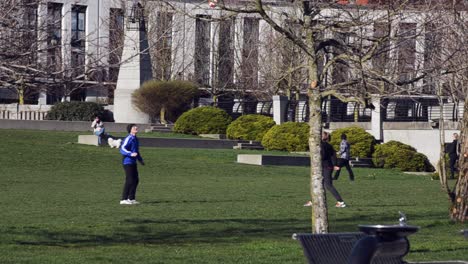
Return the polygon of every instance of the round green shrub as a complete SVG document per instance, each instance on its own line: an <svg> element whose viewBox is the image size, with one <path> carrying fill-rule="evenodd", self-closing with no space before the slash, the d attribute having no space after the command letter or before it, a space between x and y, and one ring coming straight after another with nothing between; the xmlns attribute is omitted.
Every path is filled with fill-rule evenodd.
<svg viewBox="0 0 468 264"><path fill-rule="evenodd" d="M175 132L187 134L225 134L227 126L231 123L232 119L224 110L214 107L209 106L205 106L192 109L182 114L176 121L173 129Z"/></svg>
<svg viewBox="0 0 468 264"><path fill-rule="evenodd" d="M372 157L374 165L381 168L395 168L399 169L403 171L423 171L430 172L434 171L434 168L429 161L427 157L423 154L418 152L412 147L403 143L396 141L390 141L380 145L375 146L375 151Z"/></svg>
<svg viewBox="0 0 468 264"><path fill-rule="evenodd" d="M330 142L336 151L340 150L341 134L347 134L347 140L351 146L350 150L351 152L351 157L357 157L366 158L371 157L374 150L375 143L375 139L372 135L367 132L362 128L358 127L348 127L346 128L342 128L335 130L331 133L331 140Z"/></svg>
<svg viewBox="0 0 468 264"><path fill-rule="evenodd" d="M74 101L72 102L60 102L52 106L48 112L46 118L48 120L76 121L92 121L95 116L100 116L104 122L110 119L106 118L105 111L103 106L93 102L82 102Z"/></svg>
<svg viewBox="0 0 468 264"><path fill-rule="evenodd" d="M264 136L262 140L262 144L266 149L271 150L286 150L291 152L294 151L307 151L309 148L308 143L309 129L309 125L306 123L291 122L287 122L280 125L276 125L271 128Z"/></svg>
<svg viewBox="0 0 468 264"><path fill-rule="evenodd" d="M264 135L269 129L275 125L275 123L271 117L255 114L241 116L232 122L228 127L226 131L228 138L232 139L253 140L257 141L261 141Z"/></svg>

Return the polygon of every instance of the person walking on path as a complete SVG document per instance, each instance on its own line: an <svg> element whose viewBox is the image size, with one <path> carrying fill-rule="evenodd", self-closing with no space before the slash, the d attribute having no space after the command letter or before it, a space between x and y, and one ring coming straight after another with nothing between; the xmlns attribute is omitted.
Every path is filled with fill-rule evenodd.
<svg viewBox="0 0 468 264"><path fill-rule="evenodd" d="M454 179L455 175L455 173L457 170L457 164L460 152L460 145L458 142L458 135L459 134L455 133L453 135L453 139L452 143L449 144L447 148L447 152L449 156L449 161L451 176L450 174L450 179Z"/></svg>
<svg viewBox="0 0 468 264"><path fill-rule="evenodd" d="M120 152L123 157L123 166L125 173L125 183L123 187L123 191L120 203L122 205L129 205L140 204L136 200L136 190L139 182L139 178L137 166L137 160L141 165L145 165L142 157L139 151L139 144L137 136L138 131L138 127L134 124L130 124L126 127L129 134L125 139L120 148Z"/></svg>
<svg viewBox="0 0 468 264"><path fill-rule="evenodd" d="M322 164L322 169L323 183L326 190L330 191L337 201L335 206L341 208L346 207L346 205L342 198L336 189L333 185L332 176L333 170L339 170L339 167L335 165L337 164L336 153L331 144L329 144L330 136L328 132L322 132L321 152ZM306 206L312 206L312 202L310 201L303 205Z"/></svg>
<svg viewBox="0 0 468 264"><path fill-rule="evenodd" d="M339 157L338 162L339 169L335 172L334 180L338 180L339 176L340 176L341 168L344 166L348 172L350 181L354 181L354 174L351 168L349 160L350 160L350 145L348 141L347 142L347 138L346 134L341 134L341 138L340 149L338 153Z"/></svg>

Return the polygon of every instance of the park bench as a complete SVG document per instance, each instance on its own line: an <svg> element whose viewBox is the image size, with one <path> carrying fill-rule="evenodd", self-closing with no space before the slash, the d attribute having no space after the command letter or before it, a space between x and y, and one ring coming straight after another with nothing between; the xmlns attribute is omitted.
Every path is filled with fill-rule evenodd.
<svg viewBox="0 0 468 264"><path fill-rule="evenodd" d="M352 252L354 245L361 239L367 236L365 233L359 232L354 232L352 233L339 233L317 234L294 234L294 239L298 240L302 247L309 264L347 264ZM398 255L393 257L377 257L372 260L371 264L399 264L404 263Z"/></svg>
<svg viewBox="0 0 468 264"><path fill-rule="evenodd" d="M309 264L401 264L408 263L402 259L409 251L410 246L407 236L417 231L420 228L413 226L408 226L404 225L360 225L359 229L363 232L343 233L313 234L294 234L293 238L299 241ZM446 261L442 262L413 262L410 264L468 264L468 262L460 261Z"/></svg>

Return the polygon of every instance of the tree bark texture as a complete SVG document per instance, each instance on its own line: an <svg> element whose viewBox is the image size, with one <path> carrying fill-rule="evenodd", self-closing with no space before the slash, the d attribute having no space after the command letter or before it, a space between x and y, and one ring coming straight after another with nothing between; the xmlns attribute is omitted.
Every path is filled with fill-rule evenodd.
<svg viewBox="0 0 468 264"><path fill-rule="evenodd" d="M309 145L311 165L310 176L310 190L312 201L312 232L317 234L324 233L328 233L328 213L326 199L326 194L324 188L322 171L321 146L322 119L321 114L321 96L318 88L309 90L310 121L309 122L310 127L309 136Z"/></svg>
<svg viewBox="0 0 468 264"><path fill-rule="evenodd" d="M459 162L459 175L456 186L455 191L455 195L450 214L452 219L458 222L463 222L468 220L468 143L468 102L468 96L466 96L465 101L461 132L461 148Z"/></svg>

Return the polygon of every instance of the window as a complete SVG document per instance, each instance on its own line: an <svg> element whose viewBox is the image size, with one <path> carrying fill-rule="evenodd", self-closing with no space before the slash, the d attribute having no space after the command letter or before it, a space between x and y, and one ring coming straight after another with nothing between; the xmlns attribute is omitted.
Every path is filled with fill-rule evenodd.
<svg viewBox="0 0 468 264"><path fill-rule="evenodd" d="M74 76L80 75L84 73L85 57L85 42L86 38L85 34L86 16L86 7L76 5L72 7L71 20L71 31L72 35L71 44L71 66L75 68L74 72Z"/></svg>
<svg viewBox="0 0 468 264"><path fill-rule="evenodd" d="M401 23L399 28L398 37L398 65L399 79L402 81L409 80L412 78L415 65L416 53L416 23Z"/></svg>
<svg viewBox="0 0 468 264"><path fill-rule="evenodd" d="M47 63L48 69L54 71L58 71L61 67L61 52L62 32L62 28L61 24L62 20L62 4L54 3L48 3L47 20Z"/></svg>
<svg viewBox="0 0 468 264"><path fill-rule="evenodd" d="M345 82L349 79L349 70L348 72L349 67L347 66L347 62L343 60L338 60L333 64L332 80L334 84L337 84ZM342 44L346 46L349 44L349 38L348 34L344 33L336 33L334 34L335 40L337 40ZM343 47L339 46L335 47L333 51L335 56L337 56L347 52L347 47Z"/></svg>
<svg viewBox="0 0 468 264"><path fill-rule="evenodd" d="M172 53L172 26L173 14L166 12L158 12L157 17L157 23L156 28L157 32L156 51L156 71L155 78L161 80L169 80L171 77L171 73L172 59L171 61Z"/></svg>
<svg viewBox="0 0 468 264"><path fill-rule="evenodd" d="M258 87L258 71L259 67L258 62L258 55L259 33L259 18L244 17L243 37L242 58L241 74L242 88L247 89L254 89Z"/></svg>
<svg viewBox="0 0 468 264"><path fill-rule="evenodd" d="M109 51L110 49L109 61L110 65L109 70L109 80L113 82L117 82L120 67L119 63L120 63L123 50L124 34L124 13L122 9L118 9L110 8L109 33Z"/></svg>
<svg viewBox="0 0 468 264"><path fill-rule="evenodd" d="M234 19L228 19L220 21L219 39L218 46L218 60L217 64L218 76L218 88L224 88L229 87L233 85L234 67L234 50L233 46L234 32Z"/></svg>
<svg viewBox="0 0 468 264"><path fill-rule="evenodd" d="M381 23L374 23L374 40L383 42L377 47L376 54L372 60L373 68L377 71L383 74L386 69L389 56L390 41L389 40L389 29L387 24Z"/></svg>
<svg viewBox="0 0 468 264"><path fill-rule="evenodd" d="M202 86L206 87L210 86L210 61L211 43L210 39L211 33L211 24L209 20L212 17L203 15L197 15L196 23L195 40L195 53L194 70L195 82Z"/></svg>

